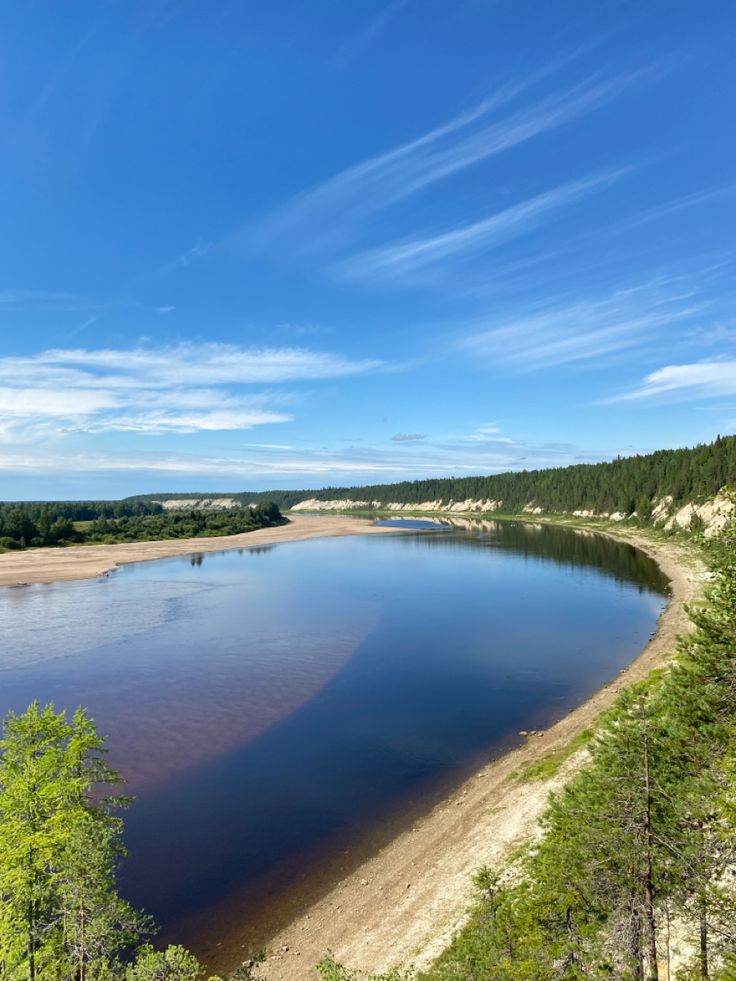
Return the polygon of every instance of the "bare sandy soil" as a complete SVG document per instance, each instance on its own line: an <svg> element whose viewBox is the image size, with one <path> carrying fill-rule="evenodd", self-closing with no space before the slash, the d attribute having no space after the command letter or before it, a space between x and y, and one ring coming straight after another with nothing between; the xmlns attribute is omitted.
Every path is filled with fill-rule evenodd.
<svg viewBox="0 0 736 981"><path fill-rule="evenodd" d="M39 548L0 554L0 586L15 586L92 578L109 573L122 564L160 559L174 556L252 547L321 537L384 533L398 533L396 528L377 527L365 519L339 516L320 516L294 515L286 525L230 536L212 537L105 545L89 545L64 548Z"/></svg>
<svg viewBox="0 0 736 981"><path fill-rule="evenodd" d="M448 798L338 884L317 903L300 913L269 945L269 956L261 971L268 980L306 981L318 977L314 965L329 950L345 965L363 971L384 971L396 966L426 968L446 946L462 924L472 897L471 875L481 864L502 865L518 846L534 838L550 792L557 790L585 763L585 749L570 757L551 780L523 784L514 775L527 765L565 747L574 736L590 726L612 704L619 690L647 676L650 671L666 662L675 650L677 636L691 628L682 604L699 596L708 577L704 565L687 546L671 542L654 542L631 531L617 531L614 536L631 541L654 558L671 581L672 599L659 621L658 630L647 648L616 680L542 734L531 736L521 747L487 765Z"/></svg>

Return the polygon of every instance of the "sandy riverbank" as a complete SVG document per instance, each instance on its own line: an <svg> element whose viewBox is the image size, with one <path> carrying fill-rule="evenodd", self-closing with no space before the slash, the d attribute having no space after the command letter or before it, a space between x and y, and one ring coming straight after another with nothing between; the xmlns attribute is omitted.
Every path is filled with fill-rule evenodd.
<svg viewBox="0 0 736 981"><path fill-rule="evenodd" d="M517 846L534 838L550 792L559 789L585 761L585 749L571 756L551 780L523 784L513 775L529 764L565 747L574 736L588 727L611 705L620 689L645 677L674 653L676 636L687 631L690 625L682 605L700 595L706 580L705 567L689 546L670 541L654 541L632 530L617 530L613 537L629 541L653 557L671 581L672 596L650 644L617 679L544 733L530 738L526 744L488 765L461 786L456 792L332 888L322 899L304 911L269 944L269 958L260 970L268 980L305 981L318 977L314 965L329 950L345 965L364 971L384 971L395 966L427 967L448 943L462 923L472 896L471 874L482 864L502 864Z"/></svg>
<svg viewBox="0 0 736 981"><path fill-rule="evenodd" d="M16 586L93 578L109 573L124 564L161 559L175 556L261 546L316 538L362 534L398 533L396 528L376 527L369 520L347 516L321 516L293 515L286 525L230 536L194 538L106 545L87 545L64 548L39 548L0 554L0 586Z"/></svg>

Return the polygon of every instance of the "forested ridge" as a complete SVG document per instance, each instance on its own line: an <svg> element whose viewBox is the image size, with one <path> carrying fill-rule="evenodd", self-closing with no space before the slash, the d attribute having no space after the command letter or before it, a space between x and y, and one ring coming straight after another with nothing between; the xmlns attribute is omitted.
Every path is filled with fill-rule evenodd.
<svg viewBox="0 0 736 981"><path fill-rule="evenodd" d="M369 502L372 508L393 503L409 505L436 501L446 505L467 500L500 502L499 510L508 514L518 513L531 504L553 514L583 510L603 514L618 512L627 516L636 512L640 521L647 522L655 505L664 498L671 498L671 508L713 498L723 487L736 487L736 436L728 436L688 449L664 450L602 463L474 477L434 479L357 487L336 487L300 491L234 492L218 495L202 492L141 495L118 501L45 502L0 503L0 550L77 543L105 543L234 534L282 521L278 508L290 508L306 499ZM218 496L231 498L236 506L220 510L190 509L164 511L161 500L200 500Z"/></svg>
<svg viewBox="0 0 736 981"><path fill-rule="evenodd" d="M501 502L501 511L518 514L529 503L557 514L581 509L601 514L636 512L645 521L655 503L665 498L672 498L672 507L711 499L724 487L736 488L736 436L728 436L691 448L658 451L596 464L581 464L559 468L510 472L486 476L430 479L373 485L297 490L210 492L166 492L134 496L118 501L0 503L0 537L30 540L40 536L27 524L20 535L16 527L22 521L45 525L40 537L46 537L46 523L106 520L166 514L160 502L226 498L234 500L236 507L223 511L230 515L240 507L272 503L285 510L305 500L348 500L374 503L378 507L392 503L412 505L435 501L447 503L469 500ZM56 528L51 537L62 538L66 526Z"/></svg>
<svg viewBox="0 0 736 981"><path fill-rule="evenodd" d="M259 503L252 507L241 507L218 511L191 510L167 512L158 504L136 501L132 502L73 502L26 504L0 504L0 550L80 544L110 544L122 542L151 541L175 538L213 537L243 533L285 522L277 505L272 502Z"/></svg>
<svg viewBox="0 0 736 981"><path fill-rule="evenodd" d="M289 508L306 499L367 501L381 503L417 504L433 501L447 503L471 499L501 501L506 513L517 513L530 502L550 512L588 510L600 513L647 511L658 500L670 496L674 506L713 498L723 486L736 487L736 436L717 437L713 443L622 458L607 462L538 470L511 472L487 476L431 479L384 484L295 491L239 492L223 494L244 504L262 500L273 501L283 508ZM214 496L202 493L146 495L128 499L128 503L149 503L154 500Z"/></svg>
<svg viewBox="0 0 736 981"><path fill-rule="evenodd" d="M736 436L729 436L689 449L665 450L594 464L582 464L561 468L506 473L488 476L421 480L394 484L336 488L304 493L302 498L367 500L383 503L394 502L408 504L439 500L445 503L470 499L501 501L505 512L517 512L530 503L552 512L590 510L599 513L621 512L628 515L645 503L650 507L658 499L671 495L674 505L714 497L722 487L736 485ZM274 491L269 495L284 507L297 503L291 495L281 498Z"/></svg>

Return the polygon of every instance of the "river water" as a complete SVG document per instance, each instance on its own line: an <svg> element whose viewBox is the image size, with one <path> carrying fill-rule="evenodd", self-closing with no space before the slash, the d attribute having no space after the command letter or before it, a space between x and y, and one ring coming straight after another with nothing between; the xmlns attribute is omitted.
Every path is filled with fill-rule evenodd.
<svg viewBox="0 0 736 981"><path fill-rule="evenodd" d="M165 939L186 943L217 963L261 942L315 888L381 843L380 829L395 829L484 760L519 742L518 731L547 727L617 674L646 644L666 601L667 583L653 561L627 544L570 529L490 522L443 525L419 521L409 533L317 540L136 564L100 580L0 590L0 712L24 709L34 698L66 708L87 707L108 741L110 762L127 777L136 801L125 817L130 856L121 875L125 895L159 921Z"/></svg>

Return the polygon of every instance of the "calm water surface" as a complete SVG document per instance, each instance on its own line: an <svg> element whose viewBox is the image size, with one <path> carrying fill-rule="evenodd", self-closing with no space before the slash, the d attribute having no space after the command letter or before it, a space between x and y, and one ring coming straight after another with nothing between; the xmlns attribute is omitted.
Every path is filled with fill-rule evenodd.
<svg viewBox="0 0 736 981"><path fill-rule="evenodd" d="M460 779L482 759L518 741L517 731L548 726L618 673L645 645L666 600L666 582L652 561L626 544L571 530L488 522L453 528L422 522L411 534L327 539L127 566L104 580L0 590L0 711L21 710L33 699L89 708L109 742L111 763L124 772L137 801L125 818L130 856L123 875L126 894L163 924L165 937L193 944L208 956L223 938L226 961L240 945L260 941L302 887L316 861L324 872L329 854L342 856L379 825L407 819L413 807Z"/></svg>

